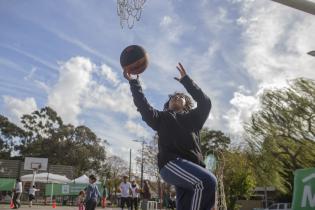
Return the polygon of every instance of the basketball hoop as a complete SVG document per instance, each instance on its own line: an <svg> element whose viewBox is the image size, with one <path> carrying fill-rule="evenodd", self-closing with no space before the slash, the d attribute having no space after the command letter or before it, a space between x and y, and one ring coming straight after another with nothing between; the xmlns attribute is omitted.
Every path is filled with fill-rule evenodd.
<svg viewBox="0 0 315 210"><path fill-rule="evenodd" d="M135 20L139 21L141 16L142 10L146 1L147 0L117 0L117 13L120 18L120 24L122 28L125 23L127 24L129 29L133 28L135 21Z"/></svg>
<svg viewBox="0 0 315 210"><path fill-rule="evenodd" d="M37 170L41 169L41 163L31 163L31 168L32 170L36 170L37 172Z"/></svg>

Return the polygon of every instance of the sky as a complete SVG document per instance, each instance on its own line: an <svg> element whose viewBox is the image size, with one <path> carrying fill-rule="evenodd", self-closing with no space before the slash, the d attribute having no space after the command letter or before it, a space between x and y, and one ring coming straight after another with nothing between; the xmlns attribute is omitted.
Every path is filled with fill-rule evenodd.
<svg viewBox="0 0 315 210"><path fill-rule="evenodd" d="M306 53L315 49L315 16L285 6L269 0L196 0L192 1L176 0L146 0L139 22L135 21L133 29L129 29L126 23L121 27L117 11L117 0L30 0L26 1L12 0L0 0L0 113L20 125L20 117L47 106L53 107L66 123L89 126L99 137L107 140L110 145L107 150L110 155L117 155L128 161L130 148L134 157L141 144L133 140L151 140L154 133L142 120L133 103L128 82L124 79L119 61L121 51L129 45L136 44L145 48L149 56L149 67L139 76L148 101L157 109L161 110L170 93L186 90L172 77L179 76L176 66L179 61L183 64L188 74L202 89L211 98L213 107L205 126L210 129L221 130L237 142L243 131L243 123L247 121L253 112L259 110L259 98L265 89L286 87L290 80L300 77L315 79L315 58Z"/></svg>

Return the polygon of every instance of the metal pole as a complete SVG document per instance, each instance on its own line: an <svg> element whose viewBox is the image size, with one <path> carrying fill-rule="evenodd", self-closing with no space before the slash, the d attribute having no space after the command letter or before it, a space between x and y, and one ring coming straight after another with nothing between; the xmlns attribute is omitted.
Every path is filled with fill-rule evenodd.
<svg viewBox="0 0 315 210"><path fill-rule="evenodd" d="M131 179L131 154L132 150L130 148L130 156L129 163L130 161L129 168L129 183Z"/></svg>
<svg viewBox="0 0 315 210"><path fill-rule="evenodd" d="M144 148L144 141L142 141L142 154L141 158L142 156L141 161L141 189L144 189L142 188L143 186L143 154L144 150L143 152Z"/></svg>
<svg viewBox="0 0 315 210"><path fill-rule="evenodd" d="M309 13L315 15L315 3L308 0L272 0L272 1L280 3L293 8Z"/></svg>
<svg viewBox="0 0 315 210"><path fill-rule="evenodd" d="M31 187L35 185L35 178L37 173L37 169L33 169L33 176L31 184Z"/></svg>
<svg viewBox="0 0 315 210"><path fill-rule="evenodd" d="M268 187L264 186L264 190L265 204L265 208L268 208L268 201L267 192L267 188Z"/></svg>

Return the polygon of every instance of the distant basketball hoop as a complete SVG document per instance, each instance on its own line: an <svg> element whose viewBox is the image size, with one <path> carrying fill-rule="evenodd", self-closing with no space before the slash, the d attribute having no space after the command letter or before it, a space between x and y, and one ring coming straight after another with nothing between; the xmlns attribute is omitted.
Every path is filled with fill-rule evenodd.
<svg viewBox="0 0 315 210"><path fill-rule="evenodd" d="M48 163L48 158L39 158L29 157L25 157L24 164L24 170L32 170L33 172L33 177L31 185L32 187L35 183L35 179L36 175L39 170L44 171L48 170L47 169Z"/></svg>
<svg viewBox="0 0 315 210"><path fill-rule="evenodd" d="M31 163L31 166L32 170L39 170L41 168L41 164L39 163Z"/></svg>
<svg viewBox="0 0 315 210"><path fill-rule="evenodd" d="M146 1L147 0L117 0L117 13L120 18L120 24L123 29L124 24L128 24L127 25L129 29L133 28L135 21L139 21L141 16L142 10Z"/></svg>
<svg viewBox="0 0 315 210"><path fill-rule="evenodd" d="M48 158L39 158L29 157L25 157L24 166L24 170L28 170L37 171L41 170L42 171L46 171L47 169L48 162Z"/></svg>

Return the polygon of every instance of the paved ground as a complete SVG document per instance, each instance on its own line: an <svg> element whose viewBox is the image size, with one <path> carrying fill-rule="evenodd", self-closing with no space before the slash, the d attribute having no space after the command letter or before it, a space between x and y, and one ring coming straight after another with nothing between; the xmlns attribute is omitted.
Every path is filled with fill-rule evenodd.
<svg viewBox="0 0 315 210"><path fill-rule="evenodd" d="M23 210L33 210L31 209L37 210L78 210L78 207L70 207L58 206L54 209L51 207L53 206L38 206L36 205L31 208L30 207L26 205L22 205L21 208L18 209ZM0 210L8 210L10 209L9 205L0 204ZM104 209L100 207L99 207L95 209L97 209L98 210L120 210L120 208L106 208ZM126 208L123 209L127 210ZM162 210L164 210L163 208Z"/></svg>
<svg viewBox="0 0 315 210"><path fill-rule="evenodd" d="M36 205L31 208L30 207L26 205L22 205L21 208L18 209L23 210L33 210L31 209L38 210L55 210L51 207L53 206L36 206ZM54 209L57 210L78 210L78 207L64 207L58 206ZM10 209L9 205L6 205L0 204L0 209L3 210L8 210ZM105 209L98 207L97 210L119 210L119 208L105 208ZM124 209L126 209L125 207Z"/></svg>

